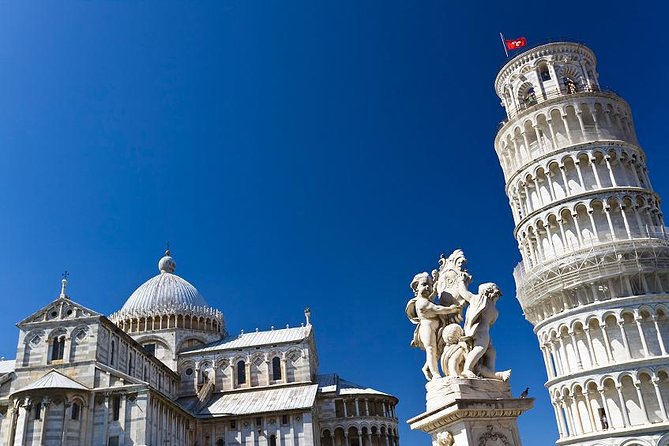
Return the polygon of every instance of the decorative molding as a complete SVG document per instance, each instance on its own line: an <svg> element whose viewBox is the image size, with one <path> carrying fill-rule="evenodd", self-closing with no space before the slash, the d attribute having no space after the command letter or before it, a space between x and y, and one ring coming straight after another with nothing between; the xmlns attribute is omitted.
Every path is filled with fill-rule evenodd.
<svg viewBox="0 0 669 446"><path fill-rule="evenodd" d="M487 432L483 433L479 438L478 446L486 446L489 440L497 441L498 440L502 442L504 446L512 446L505 435L499 432L495 432L493 425L487 425Z"/></svg>

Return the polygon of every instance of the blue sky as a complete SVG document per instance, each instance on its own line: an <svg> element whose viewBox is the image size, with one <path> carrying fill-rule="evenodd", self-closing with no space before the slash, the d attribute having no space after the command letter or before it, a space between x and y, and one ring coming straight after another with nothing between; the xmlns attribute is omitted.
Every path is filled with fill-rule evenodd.
<svg viewBox="0 0 669 446"><path fill-rule="evenodd" d="M505 58L497 32L527 37L529 45L557 39L575 40L592 47L599 59L600 82L631 102L638 136L648 155L654 189L669 196L669 177L661 173L669 158L661 129L666 128L666 11L641 3L585 2L576 7L550 1L525 4L428 1L223 1L211 2L17 2L0 4L0 282L4 291L0 355L14 357L16 345L15 323L57 296L61 271L71 271L69 293L74 300L106 314L117 310L136 287L155 273L166 241L170 240L178 274L195 284L210 304L223 310L230 333L303 322L303 307L311 306L322 370L398 395L402 444L426 444L426 434L410 432L404 421L424 410L423 353L409 347L413 328L404 314L412 274L435 267L439 253L464 248L475 284L493 280L502 287L501 316L493 332L501 368L512 368L514 393L530 386L537 407L519 419L524 445L551 444L557 437L553 413L543 386L545 370L535 337L516 302L511 272L519 259L501 171L492 145L497 127L504 114L492 84Z"/></svg>

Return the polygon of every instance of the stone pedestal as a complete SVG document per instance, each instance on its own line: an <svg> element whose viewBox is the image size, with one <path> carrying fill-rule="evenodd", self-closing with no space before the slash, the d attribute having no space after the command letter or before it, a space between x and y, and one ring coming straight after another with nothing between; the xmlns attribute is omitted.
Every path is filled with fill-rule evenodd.
<svg viewBox="0 0 669 446"><path fill-rule="evenodd" d="M445 377L431 381L426 385L427 393L427 411L407 421L412 429L419 429L429 434L432 438L432 446L521 446L516 420L518 416L532 407L535 399L529 398L521 399L512 397L509 382L487 379L474 379Z"/></svg>

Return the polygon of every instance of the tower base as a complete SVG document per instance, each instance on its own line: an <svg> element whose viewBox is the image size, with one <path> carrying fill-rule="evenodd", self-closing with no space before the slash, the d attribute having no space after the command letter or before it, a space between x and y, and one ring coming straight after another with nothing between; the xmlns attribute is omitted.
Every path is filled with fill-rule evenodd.
<svg viewBox="0 0 669 446"><path fill-rule="evenodd" d="M426 386L427 392L427 411L409 420L410 428L422 430L432 436L432 446L521 446L517 425L517 417L533 407L534 398L512 398L509 383L497 380L445 377L428 382Z"/></svg>

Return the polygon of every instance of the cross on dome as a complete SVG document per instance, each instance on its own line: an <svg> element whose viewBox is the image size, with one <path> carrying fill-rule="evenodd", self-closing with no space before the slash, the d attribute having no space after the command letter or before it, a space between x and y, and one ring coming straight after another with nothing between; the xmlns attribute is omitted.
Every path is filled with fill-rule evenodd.
<svg viewBox="0 0 669 446"><path fill-rule="evenodd" d="M176 267L176 263L170 254L169 243L168 248L165 252L165 256L159 260L158 268L161 273L168 273L173 274Z"/></svg>

